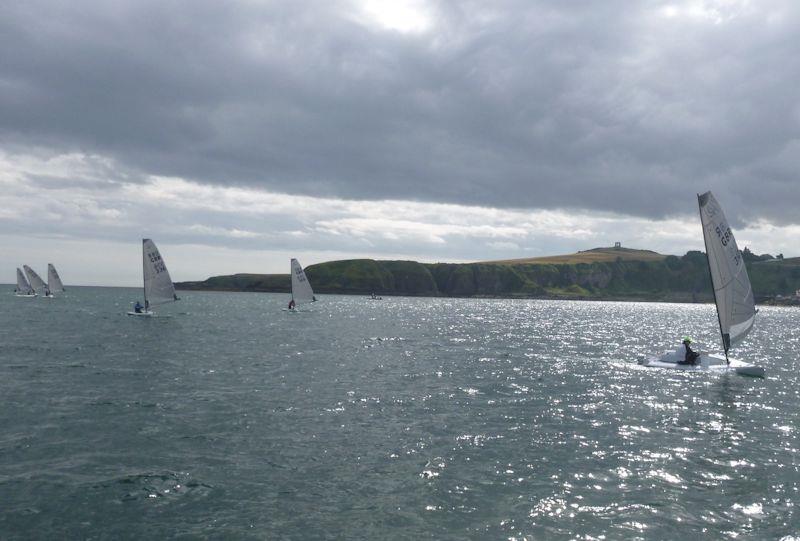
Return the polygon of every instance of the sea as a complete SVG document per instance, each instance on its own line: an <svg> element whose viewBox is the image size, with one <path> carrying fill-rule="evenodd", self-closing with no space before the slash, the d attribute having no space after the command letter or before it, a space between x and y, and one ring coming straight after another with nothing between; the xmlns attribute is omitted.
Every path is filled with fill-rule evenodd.
<svg viewBox="0 0 800 541"><path fill-rule="evenodd" d="M157 308L158 318L126 317L141 289L74 287L57 299L16 298L10 286L1 286L0 303L0 531L1 539L669 539L800 539L800 457L798 453L800 310L782 307L762 307L751 335L732 350L732 356L766 367L764 380L729 374L683 373L638 366L637 358L680 346L681 337L689 333L704 350L720 350L717 317L713 305L527 300L324 296L298 313L285 312L288 294L180 292L181 301Z"/></svg>

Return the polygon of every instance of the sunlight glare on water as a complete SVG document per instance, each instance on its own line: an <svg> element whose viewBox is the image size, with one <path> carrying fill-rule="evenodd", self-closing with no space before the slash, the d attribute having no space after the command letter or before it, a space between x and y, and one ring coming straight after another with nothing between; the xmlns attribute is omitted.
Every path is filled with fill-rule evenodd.
<svg viewBox="0 0 800 541"><path fill-rule="evenodd" d="M712 305L410 298L369 301L361 297L323 296L303 314L282 313L287 295L185 292L181 302L160 309L163 317L145 321L124 316L137 290L72 287L64 299L17 299L8 292L0 297L0 391L5 400L0 416L0 530L5 538L205 536L273 538L608 538L670 539L700 535L710 538L778 538L797 534L798 472L798 311L786 308L762 308L754 330L733 356L766 367L767 379L664 371L637 366L636 358L678 346L681 335L690 334L707 351L720 349L716 317Z"/></svg>

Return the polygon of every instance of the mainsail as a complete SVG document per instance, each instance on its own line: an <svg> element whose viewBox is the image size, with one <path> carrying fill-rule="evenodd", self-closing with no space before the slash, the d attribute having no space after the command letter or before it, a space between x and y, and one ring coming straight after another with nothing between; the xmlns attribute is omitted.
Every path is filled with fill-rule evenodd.
<svg viewBox="0 0 800 541"><path fill-rule="evenodd" d="M52 263L48 263L48 287L51 293L63 292L64 290L63 284L57 271Z"/></svg>
<svg viewBox="0 0 800 541"><path fill-rule="evenodd" d="M44 282L38 274L32 269L28 265L23 265L24 270L27 277L34 291L38 294L44 294L47 288Z"/></svg>
<svg viewBox="0 0 800 541"><path fill-rule="evenodd" d="M743 339L753 326L756 312L752 289L743 259L727 221L719 204L710 191L698 196L698 199L707 255L714 293L723 345L726 355L731 345Z"/></svg>
<svg viewBox="0 0 800 541"><path fill-rule="evenodd" d="M30 284L24 275L21 269L17 268L17 293L28 295L34 294L34 292Z"/></svg>
<svg viewBox="0 0 800 541"><path fill-rule="evenodd" d="M150 239L143 239L143 265L145 308L178 300L171 278L164 262L154 242Z"/></svg>
<svg viewBox="0 0 800 541"><path fill-rule="evenodd" d="M291 275L292 297L296 304L313 302L315 300L312 288L306 276L302 267L299 263L297 259L291 259Z"/></svg>

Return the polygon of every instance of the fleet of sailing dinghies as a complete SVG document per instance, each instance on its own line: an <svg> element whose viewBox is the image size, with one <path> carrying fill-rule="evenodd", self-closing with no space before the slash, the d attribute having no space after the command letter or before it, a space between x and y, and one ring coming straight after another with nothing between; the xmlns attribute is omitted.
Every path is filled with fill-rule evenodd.
<svg viewBox="0 0 800 541"><path fill-rule="evenodd" d="M701 353L695 364L680 364L684 359L683 347L667 352L662 355L640 360L640 364L645 366L686 370L703 370L732 371L744 375L763 377L765 372L763 367L754 366L728 357L728 352L732 345L742 340L749 332L753 326L756 312L752 289L744 262L728 223L720 206L710 191L698 196L698 201L707 257L714 295L724 355Z"/></svg>
<svg viewBox="0 0 800 541"><path fill-rule="evenodd" d="M174 286L166 266L154 242L150 239L143 239L143 281L144 303L143 307L138 301L133 311L127 312L128 315L135 316L151 317L155 313L150 309L155 306L179 300L175 292Z"/></svg>
<svg viewBox="0 0 800 541"><path fill-rule="evenodd" d="M15 295L18 297L23 297L32 298L38 296L27 279L20 268L16 268L17 278L17 284L15 290Z"/></svg>
<svg viewBox="0 0 800 541"><path fill-rule="evenodd" d="M291 285L292 295L288 309L295 310L297 305L308 303L316 301L312 288L301 265L294 257L291 261Z"/></svg>
<svg viewBox="0 0 800 541"><path fill-rule="evenodd" d="M701 352L687 363L688 351L681 347L658 356L638 359L642 366L692 371L709 371L730 372L763 378L764 368L729 358L728 354L731 347L746 337L754 325L756 311L752 288L743 259L721 207L710 191L697 196L707 259L716 308L723 354ZM154 242L150 239L143 239L143 282L144 306L137 301L133 311L127 313L132 316L153 316L152 307L179 300L167 268ZM50 296L65 289L53 264L48 264L48 281L47 285L28 265L23 265L24 272L18 268L15 294L20 297ZM286 310L295 311L299 305L316 301L312 287L299 261L293 258L291 262L291 299ZM381 299L374 294L371 299Z"/></svg>
<svg viewBox="0 0 800 541"><path fill-rule="evenodd" d="M15 289L15 295L19 297L35 297L40 295L45 298L53 298L55 293L59 293L65 291L64 287L56 270L51 262L48 266L48 283L45 283L42 279L32 268L27 265L23 265L24 272L17 267L17 285Z"/></svg>

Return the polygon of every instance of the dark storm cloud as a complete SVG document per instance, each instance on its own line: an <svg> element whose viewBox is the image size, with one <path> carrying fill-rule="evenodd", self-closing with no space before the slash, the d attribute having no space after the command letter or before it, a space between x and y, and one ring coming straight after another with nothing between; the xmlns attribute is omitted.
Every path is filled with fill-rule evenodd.
<svg viewBox="0 0 800 541"><path fill-rule="evenodd" d="M655 218L694 211L694 193L714 188L734 221L759 219L798 223L796 175L800 169L798 9L793 2L672 2L434 2L428 7L432 25L427 31L403 33L366 23L356 3L328 1L288 2L20 2L5 6L0 21L0 144L85 152L114 158L123 167L146 174L181 176L216 184L249 184L275 191L360 199L408 199L521 208L574 208L605 210Z"/></svg>

